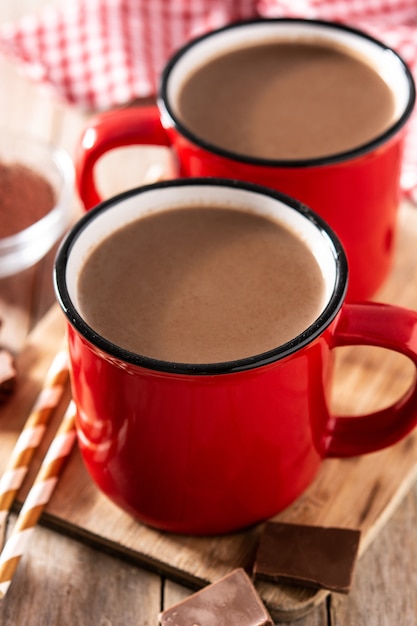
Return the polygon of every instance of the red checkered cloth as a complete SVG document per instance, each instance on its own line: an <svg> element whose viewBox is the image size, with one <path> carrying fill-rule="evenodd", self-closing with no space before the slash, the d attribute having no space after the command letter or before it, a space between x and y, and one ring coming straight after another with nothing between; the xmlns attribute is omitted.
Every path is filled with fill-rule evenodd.
<svg viewBox="0 0 417 626"><path fill-rule="evenodd" d="M417 80L417 0L60 0L34 14L28 15L14 23L0 24L0 53L20 63L21 67L35 80L49 84L61 99L89 110L102 110L140 98L154 95L162 68L173 52L193 37L234 21L258 16L267 17L288 16L334 20L358 27L385 42L399 52L409 65ZM402 183L403 191L417 202L417 116L414 115L408 127Z"/></svg>

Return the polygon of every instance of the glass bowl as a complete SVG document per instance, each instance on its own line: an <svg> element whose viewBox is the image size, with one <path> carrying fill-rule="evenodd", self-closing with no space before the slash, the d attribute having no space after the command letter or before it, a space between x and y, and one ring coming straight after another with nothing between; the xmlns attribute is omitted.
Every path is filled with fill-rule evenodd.
<svg viewBox="0 0 417 626"><path fill-rule="evenodd" d="M74 166L72 160L65 150L49 144L33 136L0 130L0 163L6 165L22 165L37 173L49 182L55 193L55 203L51 210L39 219L19 232L0 238L0 278L12 275L24 270L43 258L64 233L71 222L72 204L74 189ZM8 220L5 211L0 205L0 220Z"/></svg>

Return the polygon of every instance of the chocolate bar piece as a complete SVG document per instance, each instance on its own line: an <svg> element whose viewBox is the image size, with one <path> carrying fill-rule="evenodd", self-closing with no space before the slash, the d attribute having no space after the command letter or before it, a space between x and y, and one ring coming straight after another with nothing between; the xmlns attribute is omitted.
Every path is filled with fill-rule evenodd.
<svg viewBox="0 0 417 626"><path fill-rule="evenodd" d="M243 569L239 568L229 574L162 612L159 617L160 626L273 626L273 622L261 600L252 582Z"/></svg>
<svg viewBox="0 0 417 626"><path fill-rule="evenodd" d="M10 354L8 350L0 349L0 402L5 401L11 394L14 390L17 376L14 364L13 356Z"/></svg>
<svg viewBox="0 0 417 626"><path fill-rule="evenodd" d="M255 560L254 571L255 578L276 582L288 583L315 588L323 588L347 594L351 586L353 571L357 556L360 538L360 531L352 529L312 526L273 522L267 522L261 535Z"/></svg>

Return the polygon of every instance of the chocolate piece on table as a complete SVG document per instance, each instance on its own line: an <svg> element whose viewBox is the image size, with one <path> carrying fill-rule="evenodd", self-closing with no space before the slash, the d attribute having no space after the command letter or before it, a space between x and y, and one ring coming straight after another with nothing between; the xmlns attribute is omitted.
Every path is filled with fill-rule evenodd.
<svg viewBox="0 0 417 626"><path fill-rule="evenodd" d="M239 568L229 574L162 612L159 617L160 623L163 626L273 626L273 622L250 579L243 569Z"/></svg>
<svg viewBox="0 0 417 626"><path fill-rule="evenodd" d="M14 365L14 361L13 357L8 351L4 349L0 349L0 402L6 400L14 390L15 385L17 376L16 371Z"/></svg>
<svg viewBox="0 0 417 626"><path fill-rule="evenodd" d="M273 522L267 522L261 535L255 560L254 571L255 578L275 582L287 583L314 588L322 588L347 594L350 588L360 540L360 531L352 529L312 526Z"/></svg>

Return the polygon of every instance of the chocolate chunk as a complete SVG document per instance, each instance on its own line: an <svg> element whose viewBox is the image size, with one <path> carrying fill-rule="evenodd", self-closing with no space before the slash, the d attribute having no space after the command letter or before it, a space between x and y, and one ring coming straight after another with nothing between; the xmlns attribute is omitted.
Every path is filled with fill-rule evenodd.
<svg viewBox="0 0 417 626"><path fill-rule="evenodd" d="M276 582L288 583L315 588L325 588L336 592L348 593L351 585L353 572L358 550L360 538L360 530L312 526L273 522L267 522L261 535L255 560L254 571L255 578Z"/></svg>
<svg viewBox="0 0 417 626"><path fill-rule="evenodd" d="M243 569L239 568L215 582L211 584L161 613L159 618L161 626L273 626L273 622L250 579Z"/></svg>
<svg viewBox="0 0 417 626"><path fill-rule="evenodd" d="M10 395L14 390L17 374L14 365L14 360L12 355L8 351L4 349L0 349L0 402L5 401Z"/></svg>

